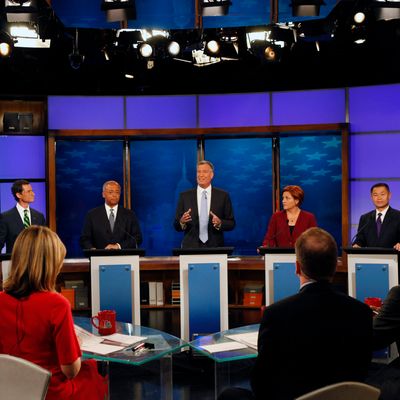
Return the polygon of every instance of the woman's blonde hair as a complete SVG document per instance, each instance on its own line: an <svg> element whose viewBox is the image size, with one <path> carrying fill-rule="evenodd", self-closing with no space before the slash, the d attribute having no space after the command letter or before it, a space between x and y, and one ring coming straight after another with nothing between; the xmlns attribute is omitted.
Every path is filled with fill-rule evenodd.
<svg viewBox="0 0 400 400"><path fill-rule="evenodd" d="M26 296L33 292L44 291L55 291L56 278L60 271L66 254L66 249L64 245L56 234L46 227L34 225L22 231L17 238L12 251L10 275L3 285L4 291L18 298Z"/></svg>

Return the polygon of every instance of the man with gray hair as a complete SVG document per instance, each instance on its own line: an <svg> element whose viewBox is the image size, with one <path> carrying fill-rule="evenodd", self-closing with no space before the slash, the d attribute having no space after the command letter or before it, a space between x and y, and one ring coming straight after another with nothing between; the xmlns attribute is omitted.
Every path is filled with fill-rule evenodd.
<svg viewBox="0 0 400 400"><path fill-rule="evenodd" d="M232 230L235 226L232 204L228 193L220 189L211 186L211 182L214 176L214 167L211 162L205 160L198 162L197 169L197 188L191 189L180 194L175 217L174 226L177 231L184 231L184 237L182 243L182 248L220 247L224 245L224 237L223 232Z"/></svg>
<svg viewBox="0 0 400 400"><path fill-rule="evenodd" d="M319 228L310 228L298 238L295 245L296 257L296 272L300 281L300 292L266 307L260 326L258 341L258 356L252 374L251 384L256 399L268 399L281 400L292 399L318 388L341 381L363 381L366 376L371 357L372 331L372 313L368 306L342 293L336 292L331 283L337 265L337 248L335 240L329 233Z"/></svg>
<svg viewBox="0 0 400 400"><path fill-rule="evenodd" d="M89 211L86 216L80 240L82 249L118 249L135 248L142 243L142 237L139 223L134 212L119 205L121 190L119 183L115 181L108 181L104 183L102 195L105 200L105 204Z"/></svg>

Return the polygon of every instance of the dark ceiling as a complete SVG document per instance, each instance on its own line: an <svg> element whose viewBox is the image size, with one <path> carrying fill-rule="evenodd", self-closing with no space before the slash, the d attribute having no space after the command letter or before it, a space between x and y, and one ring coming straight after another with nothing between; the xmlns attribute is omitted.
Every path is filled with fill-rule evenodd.
<svg viewBox="0 0 400 400"><path fill-rule="evenodd" d="M129 50L114 45L116 41L116 30L99 21L99 13L94 16L90 27L90 16L81 16L78 32L78 53L85 58L79 68L72 68L70 55L73 51L73 45L76 32L73 14L64 15L65 9L58 7L59 1L53 0L54 12L50 8L51 16L45 19L46 35L52 38L52 46L48 49L29 49L15 48L10 58L0 59L0 69L3 95L91 94L168 94L246 92L306 89L326 87L339 87L399 82L398 73L400 69L400 20L381 21L371 17L370 1L341 0L324 18L310 19L290 25L291 39L284 48L279 62L269 63L246 47L246 35L250 25L230 27L230 32L237 34L239 49L238 60L221 62L201 67L167 57L157 57L152 60L152 68L148 68L148 61L139 58ZM205 25L203 32L192 28L170 30L170 34L180 36L183 47L188 46L193 38L203 38L221 31ZM366 24L357 27L352 20L354 11L364 6L367 17ZM128 65L133 71L134 79L125 79L124 72ZM365 42L361 44L354 44L355 35L364 34ZM2 28L6 30L7 24L3 7L1 22ZM73 12L76 5L75 0L70 0L63 5L70 3ZM104 49L111 56L110 61L104 58ZM220 16L212 19L214 26Z"/></svg>

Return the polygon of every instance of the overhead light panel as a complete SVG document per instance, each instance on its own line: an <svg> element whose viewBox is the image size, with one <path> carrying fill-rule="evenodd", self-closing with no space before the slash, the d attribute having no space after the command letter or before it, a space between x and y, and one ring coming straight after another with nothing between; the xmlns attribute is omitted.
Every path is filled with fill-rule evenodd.
<svg viewBox="0 0 400 400"><path fill-rule="evenodd" d="M10 34L14 39L14 43L15 47L22 48L49 48L51 44L50 38L45 40L40 38L36 30L31 26L23 24L16 24L10 26Z"/></svg>
<svg viewBox="0 0 400 400"><path fill-rule="evenodd" d="M228 14L230 5L232 4L230 0L200 0L200 4L201 12L202 16L223 16Z"/></svg>
<svg viewBox="0 0 400 400"><path fill-rule="evenodd" d="M372 6L373 11L377 20L385 20L400 19L400 2L398 1L373 1Z"/></svg>
<svg viewBox="0 0 400 400"><path fill-rule="evenodd" d="M127 21L128 20L136 19L136 11L135 4L134 0L103 0L101 6L101 10L105 11L107 20L109 22Z"/></svg>
<svg viewBox="0 0 400 400"><path fill-rule="evenodd" d="M292 3L290 4L292 8L292 15L297 17L314 16L319 16L320 12L320 6L325 4L326 3L322 0L292 0Z"/></svg>
<svg viewBox="0 0 400 400"><path fill-rule="evenodd" d="M5 0L5 9L6 17L8 22L36 22L38 18L38 9L36 0Z"/></svg>

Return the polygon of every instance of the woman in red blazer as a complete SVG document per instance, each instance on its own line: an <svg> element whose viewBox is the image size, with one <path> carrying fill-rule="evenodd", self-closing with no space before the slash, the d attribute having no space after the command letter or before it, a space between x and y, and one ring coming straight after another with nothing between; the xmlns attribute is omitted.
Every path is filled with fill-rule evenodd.
<svg viewBox="0 0 400 400"><path fill-rule="evenodd" d="M312 213L301 210L300 207L304 198L304 192L299 186L291 185L286 187L283 189L282 200L283 210L273 214L270 220L267 232L264 238L262 245L266 247L277 247L290 248L294 247L296 239L300 236L300 234L309 228L317 226L316 218Z"/></svg>

